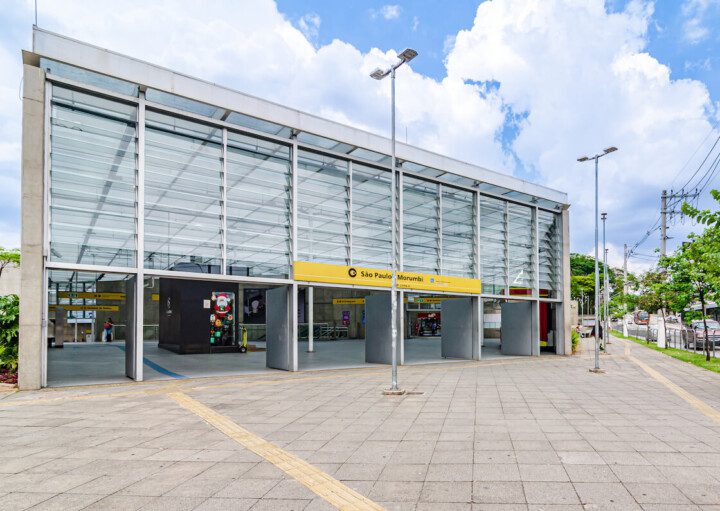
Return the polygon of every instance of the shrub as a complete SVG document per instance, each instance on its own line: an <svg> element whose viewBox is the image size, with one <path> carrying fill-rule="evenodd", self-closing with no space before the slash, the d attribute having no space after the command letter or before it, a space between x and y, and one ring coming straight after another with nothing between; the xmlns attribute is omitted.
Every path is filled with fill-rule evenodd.
<svg viewBox="0 0 720 511"><path fill-rule="evenodd" d="M6 370L12 372L17 371L18 363L19 320L19 297L16 295L9 295L5 296L0 296L0 370Z"/></svg>
<svg viewBox="0 0 720 511"><path fill-rule="evenodd" d="M576 353L577 349L580 339L580 335L577 331L573 329L571 332L572 353Z"/></svg>

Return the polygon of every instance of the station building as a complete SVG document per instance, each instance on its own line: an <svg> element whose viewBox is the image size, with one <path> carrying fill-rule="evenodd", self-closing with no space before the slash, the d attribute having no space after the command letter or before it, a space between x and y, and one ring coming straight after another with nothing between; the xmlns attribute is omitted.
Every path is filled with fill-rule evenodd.
<svg viewBox="0 0 720 511"><path fill-rule="evenodd" d="M245 372L353 367L390 363L390 301L392 257L397 264L399 361L404 364L570 353L568 205L565 193L398 142L396 169L391 169L391 140L36 28L31 51L23 51L22 240L20 359L20 388L27 389L61 385L235 374ZM391 194L393 178L397 186L395 211Z"/></svg>

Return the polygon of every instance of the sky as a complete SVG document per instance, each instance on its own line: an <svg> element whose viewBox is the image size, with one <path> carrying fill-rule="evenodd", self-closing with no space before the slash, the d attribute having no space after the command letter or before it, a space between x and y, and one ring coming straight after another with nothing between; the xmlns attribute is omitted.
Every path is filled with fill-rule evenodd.
<svg viewBox="0 0 720 511"><path fill-rule="evenodd" d="M695 186L720 151L709 151L720 135L720 0L456 0L449 2L423 0L387 3L366 1L286 0L197 1L193 0L95 0L91 6L83 0L38 0L38 26L347 124L388 136L389 85L367 77L375 67L389 65L406 46L418 50L419 56L398 72L398 138L421 147L568 192L570 205L571 251L593 252L593 164L576 162L577 156L592 155L613 144L620 150L600 160L600 209L608 212L607 231L610 264L621 266L623 243L633 246L658 221L661 190ZM21 49L31 49L33 0L5 0L0 23L0 246L20 246L20 227ZM659 232L652 232L630 261L631 271L648 268L659 242ZM670 249L697 227L675 215L670 225ZM696 200L701 206L710 207L709 188L720 188L720 178L709 174L704 192Z"/></svg>

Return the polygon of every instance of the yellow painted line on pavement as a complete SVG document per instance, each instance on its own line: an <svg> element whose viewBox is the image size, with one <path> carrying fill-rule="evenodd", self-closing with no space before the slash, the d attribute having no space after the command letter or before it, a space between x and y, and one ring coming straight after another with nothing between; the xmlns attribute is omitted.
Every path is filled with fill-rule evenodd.
<svg viewBox="0 0 720 511"><path fill-rule="evenodd" d="M343 510L382 510L382 507L330 476L314 466L243 428L229 418L215 411L198 401L181 392L172 392L167 395L184 408L195 414L233 440L268 461L337 508Z"/></svg>
<svg viewBox="0 0 720 511"><path fill-rule="evenodd" d="M625 353L628 355L628 359L640 367L654 379L662 384L685 401L705 415L716 422L720 423L720 412L714 408L677 385L659 372L630 354L630 349L626 343Z"/></svg>

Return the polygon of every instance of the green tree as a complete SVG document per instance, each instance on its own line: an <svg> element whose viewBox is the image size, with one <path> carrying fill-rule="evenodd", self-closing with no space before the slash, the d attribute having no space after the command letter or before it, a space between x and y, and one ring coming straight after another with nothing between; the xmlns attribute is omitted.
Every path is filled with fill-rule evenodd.
<svg viewBox="0 0 720 511"><path fill-rule="evenodd" d="M698 299L701 306L705 337L704 347L707 361L710 361L710 350L708 330L705 313L707 302L714 299L720 286L720 256L718 239L715 233L706 232L701 235L691 235L689 241L680 246L671 257L666 258L664 263L671 276L670 286L673 294L672 299L676 307L684 309L693 304Z"/></svg>
<svg viewBox="0 0 720 511"><path fill-rule="evenodd" d="M5 369L11 372L17 371L18 361L19 320L19 300L17 295L7 295L5 296L0 296L0 369Z"/></svg>
<svg viewBox="0 0 720 511"><path fill-rule="evenodd" d="M665 326L665 310L670 308L670 302L673 298L673 293L667 268L663 265L659 265L658 269L650 270L643 274L639 281L639 293L636 306L648 312L648 324L652 314L660 309L663 320L663 326ZM650 329L648 327L646 337L647 341L649 338L649 333Z"/></svg>
<svg viewBox="0 0 720 511"><path fill-rule="evenodd" d="M10 265L19 266L20 262L20 253L19 249L5 249L0 246L0 277L4 269Z"/></svg>

